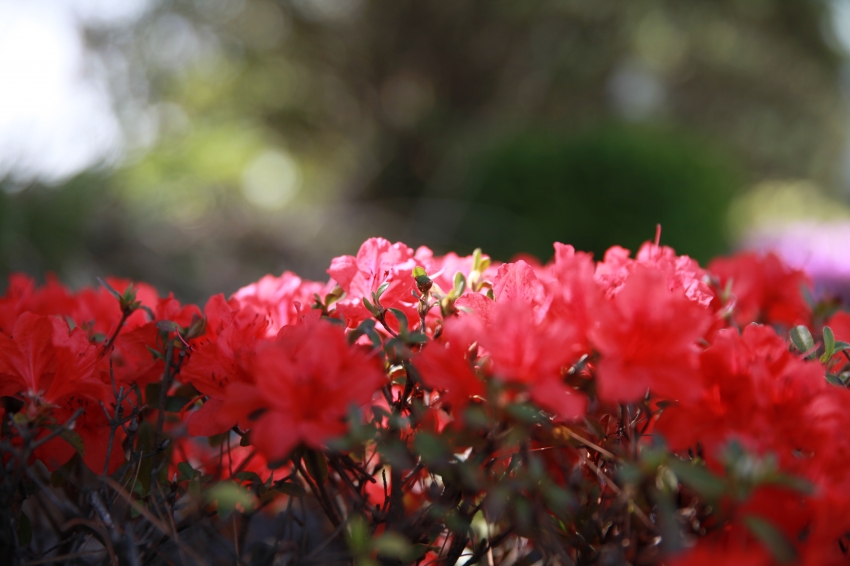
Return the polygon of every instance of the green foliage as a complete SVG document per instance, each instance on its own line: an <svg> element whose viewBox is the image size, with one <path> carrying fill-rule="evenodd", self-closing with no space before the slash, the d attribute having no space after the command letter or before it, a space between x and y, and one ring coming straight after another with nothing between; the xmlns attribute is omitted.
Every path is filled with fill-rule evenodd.
<svg viewBox="0 0 850 566"><path fill-rule="evenodd" d="M523 251L545 260L552 256L551 241L561 241L592 252L600 259L607 247L617 244L636 251L641 243L652 238L646 227L662 224L662 242L703 262L726 247L725 210L742 181L737 163L713 145L676 130L656 127L610 125L574 136L539 129L502 140L475 158L463 192L473 203L461 223L457 237L463 244L480 243L495 257L506 260Z"/></svg>

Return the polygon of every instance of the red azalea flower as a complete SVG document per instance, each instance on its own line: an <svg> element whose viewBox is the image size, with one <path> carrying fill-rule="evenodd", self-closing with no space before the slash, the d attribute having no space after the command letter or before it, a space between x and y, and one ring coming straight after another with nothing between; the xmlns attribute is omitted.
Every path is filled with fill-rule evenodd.
<svg viewBox="0 0 850 566"><path fill-rule="evenodd" d="M670 291L682 291L687 298L704 306L708 305L715 295L705 282L707 274L696 261L687 256L678 256L672 248L647 242L641 246L635 259L631 259L629 250L615 246L606 251L603 261L597 265L595 277L605 290L608 296L618 293L633 272L640 266L658 269L665 277Z"/></svg>
<svg viewBox="0 0 850 566"><path fill-rule="evenodd" d="M250 429L252 444L271 461L283 460L300 442L321 449L327 440L345 432L345 418L350 407L367 403L386 379L377 359L369 352L357 346L349 346L343 329L326 321L318 320L283 328L275 341L258 348L254 365L255 383L232 382L227 389L222 409L223 414Z"/></svg>
<svg viewBox="0 0 850 566"><path fill-rule="evenodd" d="M659 419L656 430L664 435L673 449L680 451L700 443L708 460L715 462L720 450L732 437L758 453L774 452L786 466L803 462L794 456L795 452L817 450L824 434L812 435L804 415L810 404L829 388L821 365L815 362L806 362L791 354L785 341L769 326L748 325L740 336L735 329L720 330L712 345L700 355L699 396L667 407Z"/></svg>
<svg viewBox="0 0 850 566"><path fill-rule="evenodd" d="M735 303L733 319L740 327L752 322L791 326L808 323L811 318L811 309L805 300L802 291L803 287L811 287L811 282L804 272L790 268L773 252L762 256L751 252L747 252L726 258L717 258L709 264L709 272L719 278L719 287L722 292L731 282L731 290Z"/></svg>
<svg viewBox="0 0 850 566"><path fill-rule="evenodd" d="M604 400L614 402L629 402L642 398L648 389L663 397L675 399L690 399L700 395L697 368L698 341L709 327L713 319L713 314L697 302L689 300L681 291L670 291L666 276L660 270L638 265L615 296L599 305L597 325L591 329L591 341L601 356L597 372L599 397Z"/></svg>
<svg viewBox="0 0 850 566"><path fill-rule="evenodd" d="M428 344L413 360L414 365L420 374L423 381L428 387L443 392L440 398L450 405L454 414L459 415L469 402L471 397L485 394L484 385L473 369L468 356L469 344L459 336L452 336L451 325L447 324L441 339Z"/></svg>
<svg viewBox="0 0 850 566"><path fill-rule="evenodd" d="M204 337L196 341L194 351L181 370L181 378L209 397L201 408L190 416L188 423L189 433L194 436L209 436L222 433L233 427L237 419L229 418L220 411L229 385L236 382L253 383L251 367L258 344L265 339L268 323L267 318L250 307L240 308L235 301L225 302L223 295L216 295L209 300L205 308L208 326Z"/></svg>
<svg viewBox="0 0 850 566"><path fill-rule="evenodd" d="M335 309L344 319L348 327L355 327L361 322L372 316L361 301L365 298L371 302L373 293L384 283L389 283L380 300L381 304L386 308L396 308L402 310L411 321L417 316L416 299L410 294L417 288L411 271L417 264L412 249L401 243L392 244L383 238L369 238L361 247L356 256L342 256L334 258L327 272L340 286L347 295L335 304Z"/></svg>
<svg viewBox="0 0 850 566"><path fill-rule="evenodd" d="M94 370L98 351L96 347L89 343L84 332L78 328L70 332L65 322L53 317L38 316L32 313L23 313L16 322L11 337L0 332L0 375L3 379L0 388L0 396L22 395L39 403L54 404L66 395L77 395L95 400L106 399L109 390L95 375Z"/></svg>
<svg viewBox="0 0 850 566"><path fill-rule="evenodd" d="M303 280L293 273L286 271L279 277L268 275L256 282L240 289L231 297L231 302L235 301L240 307L250 307L255 311L265 314L269 323L266 330L267 337L273 338L283 326L296 323L299 317L299 313L310 309L314 301L314 293L322 297L329 291L328 284L318 282Z"/></svg>

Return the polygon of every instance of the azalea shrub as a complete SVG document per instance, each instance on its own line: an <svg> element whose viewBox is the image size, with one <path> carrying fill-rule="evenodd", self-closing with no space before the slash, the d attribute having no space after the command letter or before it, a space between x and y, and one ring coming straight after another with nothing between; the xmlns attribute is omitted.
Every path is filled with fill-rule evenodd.
<svg viewBox="0 0 850 566"><path fill-rule="evenodd" d="M811 298L809 278L772 255L740 254L714 261L706 268L656 241L644 244L633 258L627 249L612 247L600 261L559 242L545 266L529 258L499 264L478 250L466 257L371 238L355 254L331 260L327 281L307 281L292 273L265 277L227 297L216 295L201 306L185 305L143 283L111 278L76 292L51 279L41 286L25 275L12 275L0 303L0 564L489 564L846 564L850 559L850 317L834 300Z"/></svg>

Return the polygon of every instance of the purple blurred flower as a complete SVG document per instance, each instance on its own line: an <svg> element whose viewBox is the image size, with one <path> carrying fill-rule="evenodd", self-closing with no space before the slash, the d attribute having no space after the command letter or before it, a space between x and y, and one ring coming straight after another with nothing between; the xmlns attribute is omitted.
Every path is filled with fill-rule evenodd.
<svg viewBox="0 0 850 566"><path fill-rule="evenodd" d="M841 298L843 302L850 303L850 247L850 221L833 221L827 222L801 221L776 229L752 232L743 240L744 247L764 252L773 251L791 266L805 271L813 279L816 299L831 296Z"/></svg>

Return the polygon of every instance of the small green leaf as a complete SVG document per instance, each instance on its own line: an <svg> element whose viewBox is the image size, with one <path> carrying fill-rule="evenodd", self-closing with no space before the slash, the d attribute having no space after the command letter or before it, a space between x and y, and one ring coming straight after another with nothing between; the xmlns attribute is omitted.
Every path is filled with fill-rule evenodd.
<svg viewBox="0 0 850 566"><path fill-rule="evenodd" d="M179 474L178 481L186 480L190 480L197 477L201 475L200 471L194 469L189 463L185 462L180 462L178 465L178 470Z"/></svg>
<svg viewBox="0 0 850 566"><path fill-rule="evenodd" d="M180 332L181 330L180 326L175 323L171 321L162 320L155 323L156 328L161 331L170 332Z"/></svg>
<svg viewBox="0 0 850 566"><path fill-rule="evenodd" d="M465 291L467 282L465 277L462 272L457 272L454 277L453 284L453 288L450 295L454 298L460 297Z"/></svg>
<svg viewBox="0 0 850 566"><path fill-rule="evenodd" d="M375 320L370 318L365 320L356 328L348 333L347 337L349 344L353 344L362 336L367 335L374 345L376 338L379 345L380 343L380 338L375 329Z"/></svg>
<svg viewBox="0 0 850 566"><path fill-rule="evenodd" d="M833 384L833 385L842 386L844 385L844 383L839 376L835 375L836 374L827 373L825 377L826 377L827 382Z"/></svg>
<svg viewBox="0 0 850 566"><path fill-rule="evenodd" d="M682 483L689 487L707 499L718 499L724 495L725 491L725 484L723 480L713 474L707 469L700 465L696 465L673 457L666 464L672 469Z"/></svg>
<svg viewBox="0 0 850 566"><path fill-rule="evenodd" d="M575 507L576 503L576 498L572 493L552 482L545 482L542 489L548 508L561 517L566 517L570 509Z"/></svg>
<svg viewBox="0 0 850 566"><path fill-rule="evenodd" d="M463 412L464 423L466 427L475 430L487 430L491 424L490 419L485 409L481 405L469 405Z"/></svg>
<svg viewBox="0 0 850 566"><path fill-rule="evenodd" d="M507 406L506 411L509 415L518 421L528 424L534 424L542 421L543 417L537 408L527 404L512 404Z"/></svg>
<svg viewBox="0 0 850 566"><path fill-rule="evenodd" d="M413 448L416 454L420 456L425 464L430 467L438 467L448 465L452 457L451 451L449 447L441 437L427 432L421 432L415 436Z"/></svg>
<svg viewBox="0 0 850 566"><path fill-rule="evenodd" d="M274 489L286 495L293 497L303 497L306 495L306 491L300 486L294 483L290 482L284 482L279 484L276 484Z"/></svg>
<svg viewBox="0 0 850 566"><path fill-rule="evenodd" d="M373 542L373 548L380 555L385 557L408 562L416 558L417 551L406 537L396 532L390 531L384 533Z"/></svg>
<svg viewBox="0 0 850 566"><path fill-rule="evenodd" d="M186 332L186 338L190 340L191 339L199 337L205 334L207 321L205 317L199 317L195 314L190 325Z"/></svg>
<svg viewBox="0 0 850 566"><path fill-rule="evenodd" d="M165 358L163 354L155 349L148 345L146 345L146 347L153 357L155 359L159 360L164 361Z"/></svg>
<svg viewBox="0 0 850 566"><path fill-rule="evenodd" d="M406 340L408 343L415 344L424 344L428 342L428 338L427 335L421 332L415 332L407 335Z"/></svg>
<svg viewBox="0 0 850 566"><path fill-rule="evenodd" d="M365 518L360 515L355 515L349 521L349 527L346 536L347 545L349 549L355 557L361 557L368 554L370 550L372 536L369 526Z"/></svg>
<svg viewBox="0 0 850 566"><path fill-rule="evenodd" d="M401 335L407 335L408 331L409 325L407 317L403 312L398 309L394 308L386 309L395 316L399 322Z"/></svg>
<svg viewBox="0 0 850 566"><path fill-rule="evenodd" d="M379 310L365 297L362 300L363 304L368 311L374 316L380 316Z"/></svg>
<svg viewBox="0 0 850 566"><path fill-rule="evenodd" d="M484 271L481 269L482 257L482 251L480 248L476 248L473 252L473 260L472 271Z"/></svg>
<svg viewBox="0 0 850 566"><path fill-rule="evenodd" d="M835 339L834 334L832 330L828 325L823 328L823 338L824 342L825 352L829 354L828 359L832 356L835 351Z"/></svg>
<svg viewBox="0 0 850 566"><path fill-rule="evenodd" d="M98 276L97 280L103 287L107 289L108 292L120 301L123 296L118 292L107 282L99 277Z"/></svg>
<svg viewBox="0 0 850 566"><path fill-rule="evenodd" d="M768 521L759 517L750 515L743 518L743 522L757 539L773 554L777 561L786 564L795 562L797 557L796 551L794 547L774 525Z"/></svg>
<svg viewBox="0 0 850 566"><path fill-rule="evenodd" d="M673 553L677 552L683 549L685 544L677 516L675 503L672 500L673 494L660 492L655 493L653 498L656 505L656 513L658 525L661 536L661 546L666 552Z"/></svg>
<svg viewBox="0 0 850 566"><path fill-rule="evenodd" d="M403 442L396 440L382 442L378 445L378 449L383 461L392 466L399 468L408 469L413 467L415 463L406 446Z"/></svg>
<svg viewBox="0 0 850 566"><path fill-rule="evenodd" d="M382 296L389 286L390 282L383 282L378 288L375 294L375 295L378 300Z"/></svg>
<svg viewBox="0 0 850 566"><path fill-rule="evenodd" d="M791 340L794 345L801 353L805 353L814 348L814 341L810 331L805 325L798 325L791 330L790 335Z"/></svg>
<svg viewBox="0 0 850 566"><path fill-rule="evenodd" d="M172 413L180 412L191 399L179 396L170 396L166 398L165 411L168 412L174 412Z"/></svg>
<svg viewBox="0 0 850 566"><path fill-rule="evenodd" d="M235 510L239 510L243 512L248 512L254 509L254 497L247 489L231 481L223 481L218 484L209 490L206 495L207 501L216 504L219 516L226 519Z"/></svg>

